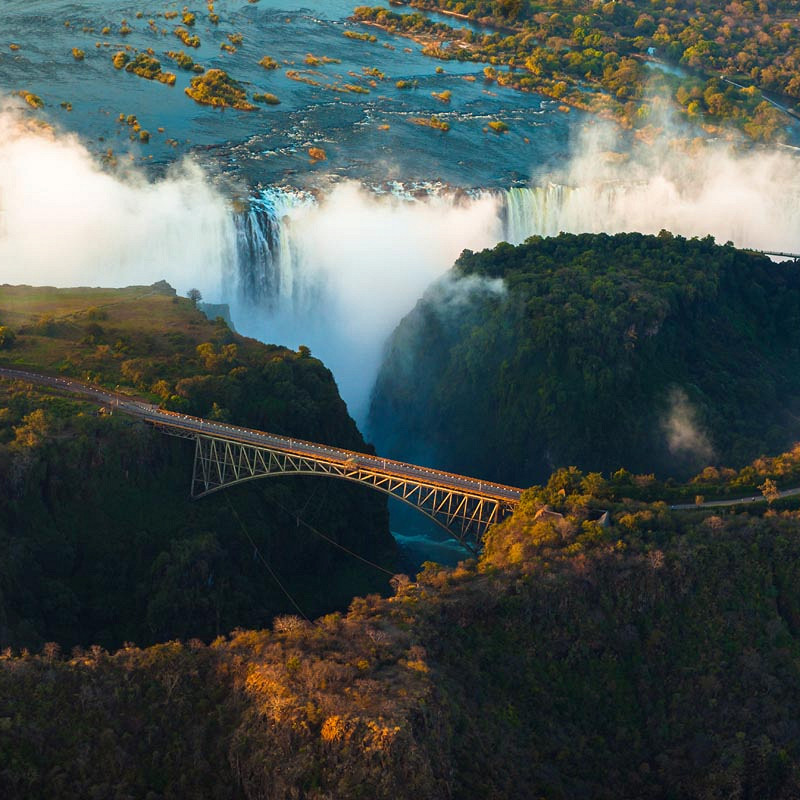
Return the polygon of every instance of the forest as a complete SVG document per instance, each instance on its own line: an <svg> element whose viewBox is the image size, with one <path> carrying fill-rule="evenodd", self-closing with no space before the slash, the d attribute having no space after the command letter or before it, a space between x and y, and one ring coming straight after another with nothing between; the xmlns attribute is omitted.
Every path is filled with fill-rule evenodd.
<svg viewBox="0 0 800 800"><path fill-rule="evenodd" d="M379 451L406 460L426 460L448 470L475 474L519 487L546 480L551 472L570 463L586 471L614 473L621 469L684 481L710 465L728 471L722 484L759 455L789 450L798 435L797 415L800 393L800 271L794 262L773 263L768 257L715 243L712 237L688 240L664 231L657 236L638 234L564 234L551 238L532 237L516 248L504 242L481 253L464 252L450 273L433 286L399 325L390 340L371 403L369 429Z"/></svg>
<svg viewBox="0 0 800 800"><path fill-rule="evenodd" d="M49 640L63 646L120 647L126 640L141 645L180 637L210 640L239 626L266 626L277 613L296 612L295 601L307 616L346 607L354 593L386 590L386 578L336 547L341 545L392 569L395 557L385 500L361 487L305 478L260 481L197 501L189 500L193 455L192 443L162 435L144 424L73 397L47 394L27 383L2 380L0 392L0 646L39 648ZM149 399L168 408L358 450L366 447L340 396L330 372L303 347L297 352L257 342L234 333L221 317L211 321L164 283L118 290L0 287L0 364L76 377ZM288 581L293 587L291 602L280 586Z"/></svg>
<svg viewBox="0 0 800 800"><path fill-rule="evenodd" d="M608 115L625 126L642 129L657 121L662 97L668 97L683 117L712 128L732 125L754 141L781 141L789 118L781 108L786 106L797 117L800 94L800 43L796 2L790 0L705 6L694 3L634 0L612 0L604 4L583 0L559 0L545 4L531 0L413 0L408 5L467 17L488 26L483 35L459 26L456 16L451 26L425 18L421 13L398 13L366 5L355 9L354 17L425 41L427 53L435 58L483 61L487 78L524 90L537 91L578 107ZM671 66L668 70L659 69L652 56Z"/></svg>
<svg viewBox="0 0 800 800"><path fill-rule="evenodd" d="M23 381L0 383L0 797L276 800L422 800L535 797L550 800L727 800L732 797L791 800L800 794L800 515L796 498L776 499L767 482L798 484L800 451L771 444L792 436L800 307L797 266L705 240L662 234L563 235L461 256L451 275L432 288L396 332L389 356L399 370L443 370L436 386L408 373L423 401L444 403L438 429L427 418L408 418L414 434L443 442L445 422L471 447L495 437L513 468L541 475L511 515L488 531L481 554L450 568L427 562L418 575L377 579L314 535L312 528L388 568L395 562L383 503L355 487L257 482L193 503L186 498L192 458L184 443L69 395L47 394ZM293 351L248 340L163 284L119 290L0 287L0 364L88 379L183 411L366 450L329 373L305 346ZM547 460L584 454L610 460L641 443L645 459L664 456L639 416L658 418L662 393L697 430L678 460L688 481L635 472L637 458L604 474L569 459L547 472ZM759 505L673 510L669 504L704 493L737 496L763 491ZM300 608L292 608L263 567L284 578Z"/></svg>
<svg viewBox="0 0 800 800"><path fill-rule="evenodd" d="M4 797L291 798L359 798L424 800L521 797L652 800L743 797L789 800L800 793L800 734L795 711L800 701L800 518L797 511L768 510L760 514L670 511L664 503L616 502L593 495L591 479L568 488L558 477L525 493L517 512L489 533L482 557L447 569L429 563L415 580L396 575L392 596L355 598L347 612L328 614L312 622L283 614L266 630L233 632L206 644L196 639L141 648L129 644L113 653L97 646L65 652L52 642L36 653L7 650L0 655L0 790Z"/></svg>

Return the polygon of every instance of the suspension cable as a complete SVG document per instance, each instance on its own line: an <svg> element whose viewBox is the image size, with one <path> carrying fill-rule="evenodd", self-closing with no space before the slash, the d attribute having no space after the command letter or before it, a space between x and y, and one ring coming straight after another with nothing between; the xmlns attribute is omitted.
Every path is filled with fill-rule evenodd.
<svg viewBox="0 0 800 800"><path fill-rule="evenodd" d="M397 574L371 561L349 549L320 531L315 527L301 518L297 513L293 513L278 501L268 497L268 500L283 510L289 517L294 516L296 520L307 528L316 535L357 559L374 568L392 577Z"/></svg>
<svg viewBox="0 0 800 800"><path fill-rule="evenodd" d="M266 560L245 526L236 510L231 502L227 492L225 494L226 501L232 513L241 527L242 531L253 547L255 552L272 577L275 582L287 597L299 614L308 622L311 622L299 605L282 583L270 565Z"/></svg>

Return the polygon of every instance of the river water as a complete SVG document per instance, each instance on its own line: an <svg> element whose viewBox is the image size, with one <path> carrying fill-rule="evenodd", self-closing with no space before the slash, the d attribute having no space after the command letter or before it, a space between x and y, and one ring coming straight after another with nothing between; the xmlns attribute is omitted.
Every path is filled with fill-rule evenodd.
<svg viewBox="0 0 800 800"><path fill-rule="evenodd" d="M581 113L564 114L553 101L483 83L482 65L438 62L421 54L421 47L411 40L347 21L356 3L337 0L309 3L274 0L224 0L216 5L219 25L210 23L204 2L188 6L197 16L191 32L200 36L200 48L185 47L172 32L181 19L165 19L162 13L181 10L185 3L60 2L56 0L6 0L0 13L0 91L31 91L46 101L45 116L56 125L79 134L93 151L132 152L137 162L163 164L192 149L203 160L252 184L289 183L306 186L344 177L380 184L389 180L437 182L468 186L505 186L530 180L532 167L544 174L569 155L569 128ZM167 51L182 49L207 68L222 68L253 93L274 93L282 103L250 113L199 106L183 93L193 76L162 55ZM151 47L164 69L177 75L173 88L112 68L111 55L127 46L143 52ZM127 126L118 122L119 114L134 114L152 137L148 145L132 145ZM452 124L447 135L412 123L410 118L436 114ZM511 131L502 137L485 130L489 120L507 121ZM327 161L312 165L306 151L309 146L323 147ZM340 62L310 66L304 63L307 53ZM265 54L280 62L280 69L266 70L257 64ZM236 33L243 37L234 54L220 49ZM375 43L346 38L347 31L376 35ZM359 86L369 94L337 91L347 84ZM417 82L414 90L397 89L398 80ZM286 76L291 68L318 87ZM431 94L451 91L451 101L445 104ZM71 51L76 46L85 52L84 60L76 63ZM364 72L377 68L386 77L377 80ZM119 34L123 19L132 32ZM72 103L72 111L61 108L61 102Z"/></svg>

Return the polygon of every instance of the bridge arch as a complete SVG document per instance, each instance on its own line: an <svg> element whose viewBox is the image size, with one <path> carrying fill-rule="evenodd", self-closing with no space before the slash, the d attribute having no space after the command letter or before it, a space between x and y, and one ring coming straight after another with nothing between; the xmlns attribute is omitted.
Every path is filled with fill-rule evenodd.
<svg viewBox="0 0 800 800"><path fill-rule="evenodd" d="M486 494L439 485L432 481L391 475L352 461L339 462L263 446L203 435L195 434L195 452L191 496L197 499L234 485L257 479L285 475L302 475L335 478L365 485L403 502L419 511L445 530L470 552L477 554L487 529L512 510L515 504Z"/></svg>

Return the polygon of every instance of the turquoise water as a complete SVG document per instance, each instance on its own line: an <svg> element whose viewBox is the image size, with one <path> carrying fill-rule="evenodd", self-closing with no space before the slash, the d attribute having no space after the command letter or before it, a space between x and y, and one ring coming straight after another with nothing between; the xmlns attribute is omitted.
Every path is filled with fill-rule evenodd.
<svg viewBox="0 0 800 800"><path fill-rule="evenodd" d="M60 128L77 134L98 154L110 148L135 162L163 167L185 152L193 152L204 162L253 186L282 182L317 185L333 178L349 177L377 184L386 180L439 181L462 186L510 186L548 173L568 156L572 128L586 116L574 110L566 115L553 101L484 83L481 64L439 62L423 55L416 42L349 21L355 3L338 0L309 4L263 0L255 4L240 0L217 3L220 25L211 25L204 2L187 6L197 17L191 32L200 36L200 48L186 48L172 32L181 19L165 20L163 11L180 11L185 3L63 2L48 0L7 0L3 7L0 46L0 92L30 91L42 97L46 107L35 114ZM282 104L248 112L199 106L183 93L194 74L179 69L163 53L182 49L207 68L222 68L242 83L249 94L270 92L278 96ZM112 68L112 54L127 46L140 52L151 48L165 70L177 74L173 88ZM129 126L119 123L119 115L134 114L152 137L149 145L131 141ZM434 114L450 122L451 130L445 133L414 124L411 119ZM244 36L235 54L219 49L230 33ZM303 63L307 53L340 61L311 68ZM324 148L328 160L313 165L306 152L310 146ZM511 130L500 136L486 129L492 119L504 120ZM347 30L375 34L376 43L346 39ZM257 62L266 54L280 62L280 69L265 71ZM346 83L363 87L369 94L334 92ZM290 69L321 85L314 86L286 77ZM409 91L396 88L397 80L415 81L418 87ZM452 99L446 105L431 94L450 90ZM71 53L73 46L85 51L85 60L76 63ZM375 67L386 76L381 81L364 74ZM133 32L124 36L118 31L124 18ZM20 46L15 53L7 48L12 41ZM72 103L72 111L61 108L61 102Z"/></svg>

